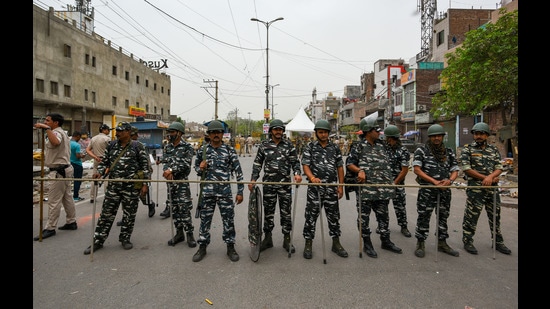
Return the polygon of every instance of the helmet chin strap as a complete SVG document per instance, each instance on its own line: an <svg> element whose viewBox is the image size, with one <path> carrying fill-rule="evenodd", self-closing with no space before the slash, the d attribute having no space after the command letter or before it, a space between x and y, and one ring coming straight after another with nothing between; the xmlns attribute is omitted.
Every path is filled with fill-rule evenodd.
<svg viewBox="0 0 550 309"><path fill-rule="evenodd" d="M487 141L486 140L482 142L479 142L475 141L477 147L478 146L483 146L487 144Z"/></svg>

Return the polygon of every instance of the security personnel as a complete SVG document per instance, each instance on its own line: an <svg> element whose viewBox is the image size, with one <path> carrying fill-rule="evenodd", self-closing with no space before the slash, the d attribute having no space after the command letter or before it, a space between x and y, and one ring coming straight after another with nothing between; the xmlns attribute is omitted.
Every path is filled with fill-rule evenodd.
<svg viewBox="0 0 550 309"><path fill-rule="evenodd" d="M474 138L474 142L464 147L461 156L461 165L462 169L468 178L468 186L477 186L492 187L487 189L475 188L466 188L467 198L463 221L463 237L464 249L471 254L479 253L473 244L473 238L475 234L478 220L484 205L488 218L489 226L493 237L493 229L496 234L496 250L507 255L511 254L511 250L504 245L503 238L500 227L500 195L496 193L496 200L493 200L495 191L499 181L499 176L503 170L500 153L496 147L487 143L490 132L489 126L483 122L479 122L474 125L471 131Z"/></svg>
<svg viewBox="0 0 550 309"><path fill-rule="evenodd" d="M458 162L452 149L445 146L443 139L446 133L441 125L437 124L433 124L428 128L427 133L429 138L425 145L420 146L415 150L412 164L414 172L417 176L417 182L423 186L419 188L417 199L417 211L418 215L415 236L417 240L415 255L421 258L425 256L425 241L428 237L430 220L433 211L439 211L439 222L436 222L436 229L438 229L438 251L446 253L452 256L459 257L459 252L453 249L445 241L449 237L448 230L448 218L450 213L451 201L451 188L439 188L443 186L450 186L457 178L459 169Z"/></svg>
<svg viewBox="0 0 550 309"><path fill-rule="evenodd" d="M199 248L192 258L193 262L200 262L206 255L206 249L211 240L210 230L213 216L216 205L219 207L223 225L222 239L227 245L227 254L230 260L234 262L239 261L239 256L235 249L236 234L234 222L235 211L234 210L235 205L232 198L232 191L230 182L233 173L237 181L237 193L235 199L236 204L242 203L243 199L244 184L239 183L243 181L243 175L238 156L234 148L223 143L224 128L221 122L213 119L208 125L207 133L209 137L210 141L201 147L206 147L205 155L206 157L203 161L203 150L202 148L197 152L195 160L195 171L199 174L205 171L205 180L210 182L203 185L202 194L203 205L200 211L200 217L201 221L199 231L199 236L198 240Z"/></svg>
<svg viewBox="0 0 550 309"><path fill-rule="evenodd" d="M381 130L375 119L367 119L363 118L360 124L362 132L362 139L361 143L352 149L347 161L347 168L353 172L357 173L357 179L359 184L382 184L389 185L393 184L393 178L389 161L389 157L383 142L379 139ZM375 258L378 256L373 247L370 236L371 232L369 225L369 220L371 209L375 214L381 241L381 248L396 253L402 253L402 249L398 247L390 240L389 219L388 208L390 199L395 198L395 187L390 187L365 186L359 188L360 206L358 210L361 222L358 222L358 227L360 231L364 246L363 250L370 257Z"/></svg>
<svg viewBox="0 0 550 309"><path fill-rule="evenodd" d="M264 170L262 182L291 182L291 172L293 172L293 181L299 184L302 180L300 162L298 159L296 150L292 142L288 139L283 138L285 127L283 123L280 119L274 119L270 122L269 129L270 138L262 142L259 147L255 157L252 169L251 182L256 182L260 175L261 170L263 165ZM292 186L288 184L280 185L265 184L263 187L263 192L264 222L263 227L264 237L260 247L260 251L273 247L272 232L274 225L274 217L277 200L279 200L280 220L281 227L284 238L283 247L286 251L295 252L295 247L289 248L290 242L290 233L293 227L291 218L292 190ZM247 186L251 192L255 184L251 183Z"/></svg>
<svg viewBox="0 0 550 309"><path fill-rule="evenodd" d="M148 186L146 182L140 189L132 182L109 181L107 186L100 216L95 229L93 248L94 252L102 248L104 243L108 236L120 205L121 203L123 212L122 224L119 236L119 240L125 250L133 249L133 245L130 240L134 227L135 218L139 201L139 194L147 194ZM150 179L149 164L149 157L145 148L141 143L131 140L130 134L132 126L127 122L120 122L116 128L117 141L107 148L96 173L93 174L93 179L99 179L107 175L112 179L135 179L135 176L141 172L143 173L142 179ZM90 254L92 249L90 245L84 252L85 255Z"/></svg>
<svg viewBox="0 0 550 309"><path fill-rule="evenodd" d="M333 238L332 251L341 257L348 257L348 253L342 246L338 240L341 235L339 201L343 196L343 186L335 185L333 186L308 186L307 193L307 199L305 213L305 222L303 230L303 236L305 239L305 246L303 254L304 258L308 259L312 259L312 242L315 237L316 223L318 217L324 207L329 229L329 235ZM322 119L317 121L314 128L316 139L307 145L304 149L302 160L302 164L304 172L310 183L344 183L344 164L339 146L329 141L329 136L331 129L330 125L327 120Z"/></svg>
<svg viewBox="0 0 550 309"><path fill-rule="evenodd" d="M410 154L406 147L400 143L400 131L396 125L389 125L384 129L385 143L386 150L388 151L389 161L393 178L393 184L398 185L404 185L404 181L409 169ZM401 233L406 237L412 237L407 225L406 200L405 187L395 187L396 192L395 196L392 200L398 224L401 228Z"/></svg>
<svg viewBox="0 0 550 309"><path fill-rule="evenodd" d="M166 150L163 159L163 177L168 180L188 180L188 176L191 170L191 164L194 151L191 145L183 139L185 129L182 123L178 122L173 122L167 130L169 142L166 146ZM191 215L192 203L190 188L189 183L175 182L167 183L171 200L172 214L177 233L173 238L168 241L168 245L172 246L185 240L185 235L187 235L187 243L189 247L196 247L196 242L193 235L194 228Z"/></svg>

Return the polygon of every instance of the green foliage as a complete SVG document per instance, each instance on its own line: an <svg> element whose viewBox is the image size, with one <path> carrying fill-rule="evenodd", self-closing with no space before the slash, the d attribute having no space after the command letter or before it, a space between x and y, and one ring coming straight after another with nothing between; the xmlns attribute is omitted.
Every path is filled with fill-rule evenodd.
<svg viewBox="0 0 550 309"><path fill-rule="evenodd" d="M512 110L517 116L518 92L518 10L508 13L504 8L499 11L500 17L496 23L488 23L477 29L469 31L463 44L452 53L445 55L448 65L440 76L443 91L439 93L432 99L433 107L431 111L436 118L440 116L447 117L458 115L475 115L488 108L501 108L508 111L509 116ZM517 117L512 115L511 123L517 123Z"/></svg>

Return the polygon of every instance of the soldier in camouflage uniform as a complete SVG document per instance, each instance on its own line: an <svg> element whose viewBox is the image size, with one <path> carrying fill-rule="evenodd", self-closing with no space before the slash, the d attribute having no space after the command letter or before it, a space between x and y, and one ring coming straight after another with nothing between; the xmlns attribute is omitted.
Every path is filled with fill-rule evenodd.
<svg viewBox="0 0 550 309"><path fill-rule="evenodd" d="M231 180L231 174L234 173L237 181L242 183L243 179L243 175L238 156L234 148L223 143L222 139L224 131L222 123L216 120L209 122L207 132L210 139L209 143L203 145L196 155L194 168L198 174L202 174L202 170L206 170L205 181L214 181L217 183L204 183L202 191L203 204L200 213L200 217L201 221L199 231L199 236L198 240L199 248L193 257L193 262L197 262L202 260L206 254L206 248L209 244L211 240L210 229L216 205L219 207L222 220L223 228L222 239L227 245L227 254L232 262L239 261L239 256L234 248L236 235L234 223L234 209L235 205L232 199L231 183L223 183ZM243 199L244 184L238 182L235 202L238 204L242 203ZM206 147L206 160L202 160L202 147Z"/></svg>
<svg viewBox="0 0 550 309"><path fill-rule="evenodd" d="M387 151L383 143L379 138L382 129L377 124L375 119L363 119L360 125L362 132L362 142L352 149L347 161L347 168L351 171L357 173L357 182L360 184L382 184L389 185L393 184L393 179ZM363 251L370 257L375 258L378 256L376 251L374 250L370 236L371 230L369 226L370 215L371 209L375 214L381 241L381 248L396 253L402 253L402 249L398 247L390 240L389 219L388 207L390 199L395 198L395 188L391 187L365 186L360 186L359 189L361 200L357 208L361 221L357 223L364 245Z"/></svg>
<svg viewBox="0 0 550 309"><path fill-rule="evenodd" d="M169 141L165 149L165 153L163 157L163 177L168 180L188 180L188 176L191 170L191 164L194 151L191 145L182 139L186 130L181 122L173 122L167 130ZM189 183L175 182L173 183L167 183L172 205L172 215L174 219L174 225L177 232L175 236L168 241L168 245L174 246L176 244L185 240L185 235L187 235L187 242L189 247L196 247L196 242L193 235L194 228L191 215L192 203L190 188Z"/></svg>
<svg viewBox="0 0 550 309"><path fill-rule="evenodd" d="M253 165L251 178L251 182L255 182L259 178L262 167L264 167L263 182L291 182L291 170L293 171L294 177L294 182L298 183L302 182L300 163L298 159L295 147L290 140L282 138L285 127L282 121L278 119L273 119L270 124L269 128L270 138L262 142L258 149ZM278 185L264 184L263 191L264 222L263 226L264 236L260 247L260 251L273 247L272 235L272 231L274 227L274 217L277 200L279 200L280 220L283 236L284 234L283 248L289 252L290 238L290 233L292 229L291 210L292 197L291 193L292 189L291 185ZM251 183L247 186L251 192L255 184ZM291 253L295 252L294 246L291 247Z"/></svg>
<svg viewBox="0 0 550 309"><path fill-rule="evenodd" d="M473 238L475 233L478 220L484 206L487 214L492 237L493 236L493 228L496 234L495 244L498 251L507 255L511 254L511 250L504 245L503 237L500 228L500 212L501 206L500 195L496 193L496 204L493 200L494 194L499 181L499 176L502 171L501 157L497 148L493 145L487 144L487 139L491 133L489 127L486 123L480 122L475 124L471 131L473 135L474 139L473 143L464 147L461 155L461 165L462 169L468 178L468 186L480 186L493 187L493 189L467 188L466 190L467 198L463 221L463 237L464 249L471 254L479 253L473 244Z"/></svg>
<svg viewBox="0 0 550 309"><path fill-rule="evenodd" d="M312 242L315 237L316 222L322 208L324 207L329 229L329 234L333 239L332 251L341 257L348 257L348 253L342 246L338 240L341 235L339 201L343 196L343 186L334 185L336 186L308 186L307 191L307 199L305 213L305 222L303 230L303 235L305 239L305 246L303 254L304 258L308 259L312 259ZM305 146L302 158L302 164L304 172L310 183L344 183L344 165L339 146L329 141L329 134L331 130L330 124L326 120L322 119L317 121L314 128L317 141L311 142Z"/></svg>
<svg viewBox="0 0 550 309"><path fill-rule="evenodd" d="M393 184L398 185L404 185L404 181L409 169L410 154L408 150L400 141L400 132L396 125L389 125L384 129L385 143L385 147L388 152L389 160L393 178ZM392 200L393 205L398 223L401 228L401 233L406 237L412 237L407 225L406 200L405 187L396 187L395 197Z"/></svg>
<svg viewBox="0 0 550 309"><path fill-rule="evenodd" d="M109 181L107 186L100 216L98 220L94 235L94 251L101 249L110 232L113 223L116 217L119 205L122 205L123 215L121 230L119 236L119 240L122 244L123 248L127 250L132 249L133 245L130 240L134 227L135 218L139 201L139 195L147 193L148 187L146 182L138 190L136 182L127 182ZM146 150L142 144L131 140L130 134L131 130L131 125L127 122L121 122L116 128L116 133L117 141L113 142L113 146L108 146L98 167L97 173L92 174L94 179L98 179L105 175L112 179L135 179L139 172L143 173L143 179L150 179L149 164L149 157ZM91 254L91 246L84 251L84 254Z"/></svg>
<svg viewBox="0 0 550 309"><path fill-rule="evenodd" d="M437 207L439 207L439 221L436 225L438 238L438 250L458 258L459 252L453 249L446 243L446 239L449 238L447 221L450 213L451 201L451 188L437 188L443 186L449 186L457 179L459 168L458 163L454 153L451 148L447 148L443 142L443 139L446 133L441 125L435 124L429 127L427 131L429 140L423 145L417 148L414 154L412 165L417 176L417 182L424 187L419 188L417 199L417 211L418 215L415 236L417 240L415 255L421 258L425 256L425 241L428 237L430 220L433 210L438 211Z"/></svg>

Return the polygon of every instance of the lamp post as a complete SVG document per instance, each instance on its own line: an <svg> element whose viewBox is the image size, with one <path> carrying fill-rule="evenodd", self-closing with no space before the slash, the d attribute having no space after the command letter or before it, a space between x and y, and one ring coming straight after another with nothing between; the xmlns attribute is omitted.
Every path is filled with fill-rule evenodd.
<svg viewBox="0 0 550 309"><path fill-rule="evenodd" d="M271 107L272 120L273 119L275 118L274 105L275 107L274 102L274 90L273 92L274 87L281 85L279 84L274 84L276 85L271 85L271 92L272 96L271 105L272 109Z"/></svg>
<svg viewBox="0 0 550 309"><path fill-rule="evenodd" d="M266 78L266 91L265 89L266 97L266 110L269 110L269 26L273 23L277 21L285 19L283 17L279 17L279 18L269 21L268 22L260 20L256 18L251 18L251 22L252 21L260 22L266 26ZM265 123L269 123L269 116L265 116Z"/></svg>
<svg viewBox="0 0 550 309"><path fill-rule="evenodd" d="M250 126L251 128L251 122L250 118L251 112L248 112L249 117L248 128L248 135L252 136L251 135L251 131Z"/></svg>

